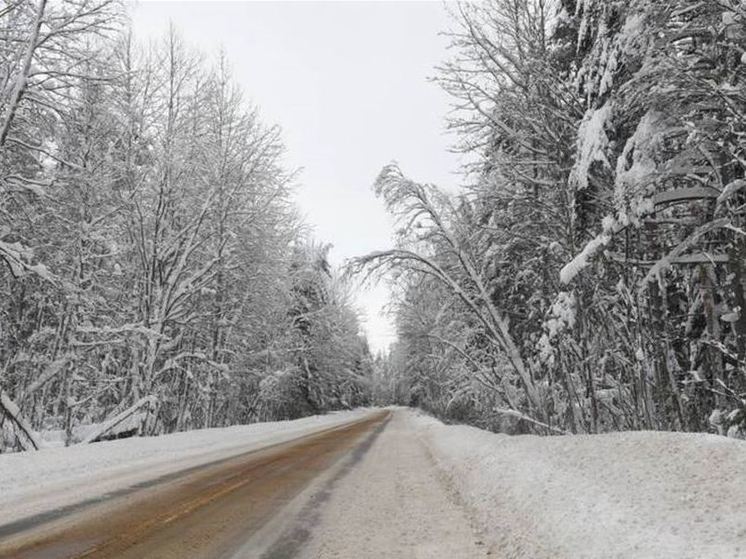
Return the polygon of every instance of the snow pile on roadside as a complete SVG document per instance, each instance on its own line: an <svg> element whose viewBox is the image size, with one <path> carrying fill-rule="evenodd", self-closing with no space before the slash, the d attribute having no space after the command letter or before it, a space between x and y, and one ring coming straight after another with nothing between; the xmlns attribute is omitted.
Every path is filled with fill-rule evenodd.
<svg viewBox="0 0 746 559"><path fill-rule="evenodd" d="M171 473L292 439L359 419L370 413L370 409L361 409L339 412L294 420L190 431L155 437L131 438L63 448L47 448L33 452L0 454L0 526L44 511L73 504Z"/></svg>
<svg viewBox="0 0 746 559"><path fill-rule="evenodd" d="M591 436L547 437L498 435L467 426L447 426L423 414L408 414L438 463L493 542L509 558L552 559L659 558L733 559L746 557L746 442L713 435L652 432L630 432Z"/></svg>

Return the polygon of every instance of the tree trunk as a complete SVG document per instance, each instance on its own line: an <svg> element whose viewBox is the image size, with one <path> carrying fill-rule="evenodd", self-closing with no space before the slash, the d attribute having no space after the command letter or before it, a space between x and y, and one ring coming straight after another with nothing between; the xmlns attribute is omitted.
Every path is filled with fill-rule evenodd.
<svg viewBox="0 0 746 559"><path fill-rule="evenodd" d="M26 450L38 450L44 446L43 442L33 430L30 424L21 413L19 408L10 398L5 391L0 390L0 412L3 412L5 416L9 418L23 436L17 437L20 444Z"/></svg>

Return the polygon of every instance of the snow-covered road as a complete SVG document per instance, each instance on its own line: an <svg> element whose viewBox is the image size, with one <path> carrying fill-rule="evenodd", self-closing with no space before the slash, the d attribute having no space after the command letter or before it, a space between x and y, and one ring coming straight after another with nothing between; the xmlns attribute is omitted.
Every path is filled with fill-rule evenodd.
<svg viewBox="0 0 746 559"><path fill-rule="evenodd" d="M463 426L447 426L418 412L398 409L392 413L364 410L289 422L188 433L156 439L138 439L0 458L0 547L0 557L77 557L109 527L116 537L86 557L224 559L411 559L475 559L479 558L544 559L740 559L746 557L746 485L741 480L746 467L746 443L712 435L643 432L571 437L502 436ZM49 518L75 537L58 539L52 556L8 552L8 536L19 529L47 529L45 514L82 500L90 503ZM76 528L78 514L89 519ZM187 472L174 471L189 465Z"/></svg>
<svg viewBox="0 0 746 559"><path fill-rule="evenodd" d="M438 471L408 413L400 410L394 414L386 427L360 460L329 487L328 497L310 518L301 518L299 525L309 536L298 549L299 559L473 559L489 557L490 551L447 482Z"/></svg>
<svg viewBox="0 0 746 559"><path fill-rule="evenodd" d="M500 435L465 426L449 426L418 412L399 410L361 461L332 488L317 517L306 527L309 535L299 556L304 559L371 558L379 557L456 559L488 556L505 559L746 559L746 442L719 436L697 433L632 432L585 436L549 437Z"/></svg>

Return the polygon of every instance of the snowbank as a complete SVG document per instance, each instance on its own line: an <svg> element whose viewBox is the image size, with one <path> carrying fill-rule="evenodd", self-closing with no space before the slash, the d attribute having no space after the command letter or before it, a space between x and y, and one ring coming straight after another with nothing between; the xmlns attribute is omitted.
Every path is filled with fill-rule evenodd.
<svg viewBox="0 0 746 559"><path fill-rule="evenodd" d="M156 437L134 438L61 448L47 448L33 452L0 454L0 526L45 511L74 504L177 471L292 439L359 419L370 413L370 409L359 409L354 411L338 412L291 421L259 423L250 425L191 431Z"/></svg>
<svg viewBox="0 0 746 559"><path fill-rule="evenodd" d="M438 462L486 532L505 557L539 559L673 558L720 559L746 558L746 443L714 435L649 432L631 432L591 436L544 437L499 435L466 426L446 426L434 419L411 412L409 417Z"/></svg>

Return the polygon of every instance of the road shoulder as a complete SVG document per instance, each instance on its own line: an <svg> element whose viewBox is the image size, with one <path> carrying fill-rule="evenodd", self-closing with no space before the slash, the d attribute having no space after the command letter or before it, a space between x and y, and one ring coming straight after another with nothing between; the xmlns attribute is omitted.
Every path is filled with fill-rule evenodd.
<svg viewBox="0 0 746 559"><path fill-rule="evenodd" d="M278 554L267 559L277 559L297 556L301 559L339 559L349 557L361 559L425 559L429 558L474 559L490 556L490 551L481 540L466 511L458 503L434 465L427 451L409 422L405 412L395 412L386 426L354 468L350 469L342 479L338 480L314 523L305 527L309 536L297 554Z"/></svg>

